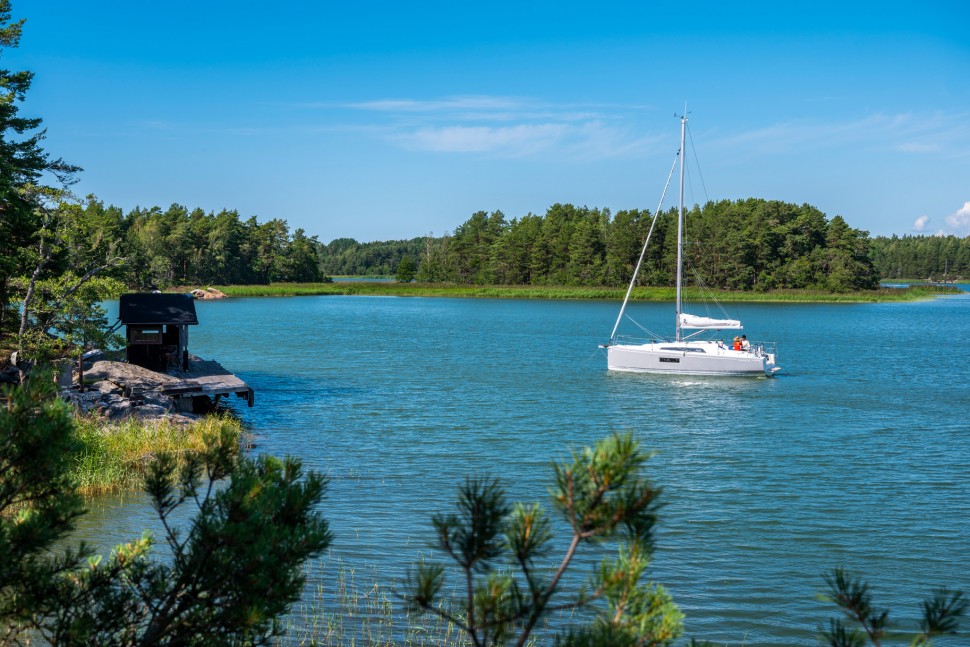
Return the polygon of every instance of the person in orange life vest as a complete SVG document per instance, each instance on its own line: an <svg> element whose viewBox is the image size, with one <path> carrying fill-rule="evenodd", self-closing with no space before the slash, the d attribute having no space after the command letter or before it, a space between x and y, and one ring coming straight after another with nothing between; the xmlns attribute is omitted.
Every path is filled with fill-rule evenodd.
<svg viewBox="0 0 970 647"><path fill-rule="evenodd" d="M733 341L733 350L737 351L741 350L742 346L742 344L740 338L736 336Z"/></svg>

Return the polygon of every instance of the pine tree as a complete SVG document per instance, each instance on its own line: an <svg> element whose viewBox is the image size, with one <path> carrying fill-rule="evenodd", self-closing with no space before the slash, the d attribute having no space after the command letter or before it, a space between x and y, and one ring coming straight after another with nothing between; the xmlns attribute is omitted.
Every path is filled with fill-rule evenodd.
<svg viewBox="0 0 970 647"><path fill-rule="evenodd" d="M331 542L330 530L318 510L328 481L314 472L303 473L299 460L240 457L236 440L230 433L212 440L206 449L189 457L180 470L171 456L161 454L149 469L145 488L159 517L169 559L152 559L153 538L149 535L117 548L106 560L94 556L89 548L61 549L83 508L72 489L67 470L77 448L68 406L56 399L50 377L35 373L25 386L3 392L5 407L0 413L0 644L37 642L37 637L56 645L211 645L266 644L281 631L279 619L303 591L302 564L323 552ZM181 528L175 519L185 519L184 509L194 507L195 515Z"/></svg>

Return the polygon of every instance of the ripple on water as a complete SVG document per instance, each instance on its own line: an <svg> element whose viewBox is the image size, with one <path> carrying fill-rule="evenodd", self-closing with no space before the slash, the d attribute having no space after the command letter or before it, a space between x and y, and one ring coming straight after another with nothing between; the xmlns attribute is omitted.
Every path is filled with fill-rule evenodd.
<svg viewBox="0 0 970 647"><path fill-rule="evenodd" d="M909 304L741 306L749 335L777 340L784 372L773 379L676 378L609 373L597 347L616 319L615 303L310 297L198 303L201 325L191 333L193 352L218 359L257 388L256 408L238 410L259 436L259 451L300 456L308 466L334 477L324 511L336 534L332 560L374 569L390 582L428 549L431 514L451 507L456 485L471 473L500 476L515 500L545 500L551 461L613 432L631 430L654 455L647 471L665 490L651 579L666 584L687 614L687 634L722 644L816 644L814 633L835 611L815 598L823 588L822 573L841 564L870 579L876 600L904 624L915 622L918 600L936 583L970 591L970 572L953 566L970 561L970 499L967 495L970 392L970 345L951 341L970 339L970 299ZM670 317L667 304L633 304L635 320L663 330ZM138 503L106 509L88 525L108 544L114 516L127 516ZM582 581L595 562L581 558L575 581Z"/></svg>

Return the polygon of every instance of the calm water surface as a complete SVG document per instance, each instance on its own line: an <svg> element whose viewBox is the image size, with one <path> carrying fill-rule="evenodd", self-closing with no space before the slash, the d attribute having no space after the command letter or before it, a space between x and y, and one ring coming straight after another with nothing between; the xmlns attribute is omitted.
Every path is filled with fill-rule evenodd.
<svg viewBox="0 0 970 647"><path fill-rule="evenodd" d="M970 591L970 421L970 294L911 304L831 305L731 305L731 314L745 321L748 337L777 341L783 373L773 379L683 378L608 373L601 349L615 319L618 303L586 302L369 297L294 297L197 302L201 324L189 333L193 353L218 360L256 388L256 407L236 409L257 434L258 452L295 455L334 479L324 509L336 535L332 556L347 564L374 565L390 580L402 577L407 566L428 551L430 514L451 505L456 485L468 474L500 475L515 500L544 500L551 477L549 462L611 433L631 430L655 455L648 465L653 479L666 490L652 578L666 585L686 614L687 635L732 645L816 644L816 629L835 613L814 596L823 590L822 572L843 565L871 580L877 605L892 608L891 617L910 628L918 617L918 602L937 584ZM83 531L105 545L136 536L152 517L137 497L97 501ZM633 304L631 317L654 331L672 329L671 304Z"/></svg>

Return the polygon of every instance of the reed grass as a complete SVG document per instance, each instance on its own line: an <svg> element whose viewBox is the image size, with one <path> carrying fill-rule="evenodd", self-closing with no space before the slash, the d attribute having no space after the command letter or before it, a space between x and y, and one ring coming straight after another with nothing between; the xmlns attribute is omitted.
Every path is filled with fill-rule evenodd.
<svg viewBox="0 0 970 647"><path fill-rule="evenodd" d="M356 568L332 558L322 559L305 569L308 582L301 601L285 619L285 631L278 641L279 645L296 645L370 647L422 647L443 646L466 647L471 644L466 634L439 617L429 614L415 615L405 609L403 603L393 592L391 586L381 583L382 579L375 565Z"/></svg>
<svg viewBox="0 0 970 647"><path fill-rule="evenodd" d="M409 611L393 586L381 583L387 581L374 563L355 567L330 554L304 567L304 573L308 582L300 602L284 619L284 633L277 641L278 645L297 645L369 647L469 647L472 643L468 635L440 617L431 613L415 614ZM574 610L554 612L540 621L535 633L525 642L528 647L546 644L559 626L577 620ZM453 588L444 604L453 610L460 605L461 594Z"/></svg>
<svg viewBox="0 0 970 647"><path fill-rule="evenodd" d="M78 492L86 496L141 489L146 468L157 454L167 452L179 457L190 451L202 449L210 438L217 438L225 429L241 440L244 429L239 421L227 416L207 416L187 425L174 422L168 419L144 420L131 418L120 422L108 422L101 418L90 416L77 416L75 426L81 448L72 459L72 471Z"/></svg>
<svg viewBox="0 0 970 647"><path fill-rule="evenodd" d="M300 602L284 619L284 632L276 643L280 645L290 645L331 647L348 645L354 647L469 647L472 643L468 635L440 617L431 613L415 614L408 610L394 587L373 562L355 567L340 558L335 558L332 553L304 567L307 584ZM554 635L563 628L572 624L589 622L593 616L574 609L558 609L543 617L526 643L527 647L536 647L541 644L552 644ZM451 587L443 606L453 611L463 604L463 591Z"/></svg>
<svg viewBox="0 0 970 647"><path fill-rule="evenodd" d="M481 286L441 284L381 282L340 282L334 283L276 283L264 285L213 286L232 297L340 295L526 299L584 300L622 300L627 289L619 287L559 286L499 286L495 285ZM747 291L714 291L717 300L724 302L795 303L850 303L901 302L931 299L939 295L960 293L959 288L934 286L914 286L907 288L890 288L842 293L834 293L818 290L775 290L763 292ZM640 301L672 302L676 295L673 287L636 287L630 298ZM693 288L685 288L684 295L687 300L701 300L708 294Z"/></svg>

